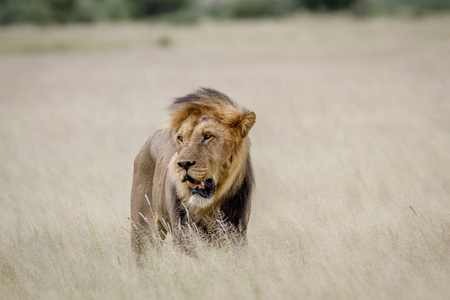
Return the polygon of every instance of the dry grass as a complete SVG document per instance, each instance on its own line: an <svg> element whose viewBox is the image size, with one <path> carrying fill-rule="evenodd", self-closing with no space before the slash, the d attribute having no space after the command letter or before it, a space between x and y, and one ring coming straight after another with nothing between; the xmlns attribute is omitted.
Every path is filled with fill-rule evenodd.
<svg viewBox="0 0 450 300"><path fill-rule="evenodd" d="M5 299L111 299L449 299L450 292L450 18L443 16L435 19L409 20L353 20L340 17L297 18L281 21L206 23L187 28L139 24L102 25L93 31L88 27L0 29L1 50L0 61L0 229L0 298ZM198 260L175 253L170 246L150 254L150 262L144 271L135 267L130 252L128 228L129 200L133 158L148 135L163 124L167 107L171 99L191 91L199 86L210 86L221 90L257 113L257 122L251 133L257 186L249 229L248 253L238 256L229 252L203 249ZM170 37L170 46L162 49L156 43L161 36ZM52 46L64 43L65 53L47 51L60 49ZM36 50L43 53L5 54L12 51L27 52Z"/></svg>

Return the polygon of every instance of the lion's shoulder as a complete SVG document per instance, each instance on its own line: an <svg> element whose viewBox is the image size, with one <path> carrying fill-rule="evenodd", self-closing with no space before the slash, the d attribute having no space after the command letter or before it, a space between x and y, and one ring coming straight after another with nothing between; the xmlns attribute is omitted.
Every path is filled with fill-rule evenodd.
<svg viewBox="0 0 450 300"><path fill-rule="evenodd" d="M158 130L153 133L153 134L149 139L149 149L152 156L155 161L159 158L164 151L168 151L172 150L171 152L175 151L174 150L172 139L172 130L169 128L165 128Z"/></svg>

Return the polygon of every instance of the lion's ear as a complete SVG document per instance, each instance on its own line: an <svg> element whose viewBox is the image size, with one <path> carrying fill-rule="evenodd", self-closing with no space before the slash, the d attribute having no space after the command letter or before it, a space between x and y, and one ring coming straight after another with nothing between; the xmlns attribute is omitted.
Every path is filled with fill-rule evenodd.
<svg viewBox="0 0 450 300"><path fill-rule="evenodd" d="M238 121L234 124L240 132L243 138L247 136L250 130L253 126L256 120L256 114L253 112L248 112L239 117Z"/></svg>

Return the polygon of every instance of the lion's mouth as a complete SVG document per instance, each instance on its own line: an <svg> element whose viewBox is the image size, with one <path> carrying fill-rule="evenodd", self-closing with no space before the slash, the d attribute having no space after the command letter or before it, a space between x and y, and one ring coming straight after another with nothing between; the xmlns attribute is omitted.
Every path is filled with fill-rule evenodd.
<svg viewBox="0 0 450 300"><path fill-rule="evenodd" d="M185 175L187 176L183 179L183 183L187 181L189 190L191 195L197 194L205 198L211 198L214 193L215 189L214 181L211 178L203 181L197 181L188 175Z"/></svg>

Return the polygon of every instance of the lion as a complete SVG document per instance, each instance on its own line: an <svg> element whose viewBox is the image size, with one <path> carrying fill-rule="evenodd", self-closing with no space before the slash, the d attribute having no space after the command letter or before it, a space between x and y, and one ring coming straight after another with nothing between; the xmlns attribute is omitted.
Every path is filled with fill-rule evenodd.
<svg viewBox="0 0 450 300"><path fill-rule="evenodd" d="M215 218L218 211L225 222L233 227L242 240L246 241L247 226L250 216L252 191L254 184L254 180L250 154L250 143L248 134L257 119L255 113L240 107L226 95L213 89L203 88L191 94L175 99L169 108L169 127L157 131L147 140L135 159L131 196L131 238L133 252L139 256L149 248L161 242L170 230L174 246L183 246L183 232L190 223L208 237L207 221Z"/></svg>

